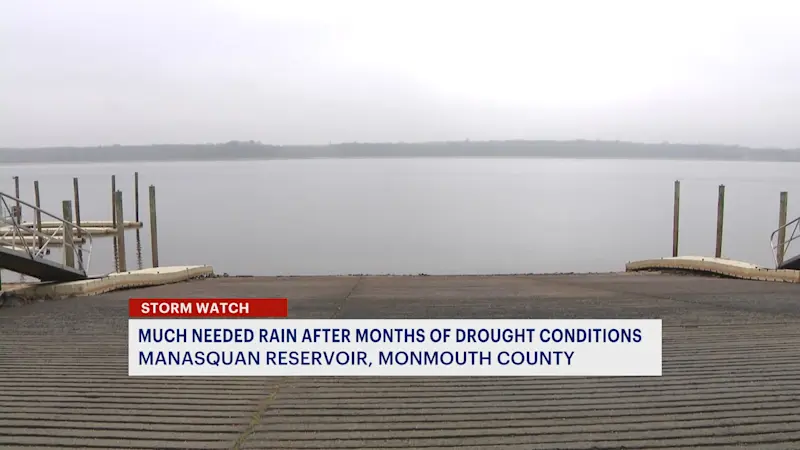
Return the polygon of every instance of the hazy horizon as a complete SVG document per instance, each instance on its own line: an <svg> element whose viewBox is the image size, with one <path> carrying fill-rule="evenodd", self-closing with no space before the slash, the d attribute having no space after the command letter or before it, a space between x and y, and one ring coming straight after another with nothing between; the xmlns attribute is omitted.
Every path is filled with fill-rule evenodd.
<svg viewBox="0 0 800 450"><path fill-rule="evenodd" d="M674 142L778 148L800 148L800 132L795 125L800 113L800 64L800 5L789 1L633 1L629 0L541 2L508 0L486 1L364 1L140 0L55 2L44 0L6 0L0 22L0 57L5 63L0 75L0 147L28 147L175 144L250 139L276 145L324 145L330 142L405 142L511 140L614 140L651 143Z"/></svg>
<svg viewBox="0 0 800 450"><path fill-rule="evenodd" d="M653 141L605 140L599 140L575 138L571 139L508 139L474 140L467 139L455 140L421 141L361 141L314 143L278 144L263 142L253 139L234 139L223 142L202 142L198 141L178 142L160 142L136 144L128 143L113 143L79 146L57 145L19 147L0 146L0 151L7 150L39 150L59 148L67 149L72 148L76 149L89 148L128 148L164 146L197 146L224 145L234 143L281 147L323 147L349 145L417 145L455 143L474 143L545 142L565 143L570 142L593 143L615 143L648 146L668 146L683 147L687 146L708 147L727 147L754 150L779 150L800 151L800 144L796 147L760 146L750 146L738 144L727 144L715 142L675 142Z"/></svg>
<svg viewBox="0 0 800 450"><path fill-rule="evenodd" d="M77 162L92 163L133 161L213 161L336 158L352 159L375 158L383 159L432 158L504 158L589 159L753 161L800 162L800 151L796 149L752 148L737 146L686 145L678 144L646 144L617 141L550 141L518 140L514 141L460 141L417 143L350 143L316 146L275 146L252 141L205 144L198 145L188 144L92 147L54 147L35 149L0 149L0 164L51 163L66 163Z"/></svg>

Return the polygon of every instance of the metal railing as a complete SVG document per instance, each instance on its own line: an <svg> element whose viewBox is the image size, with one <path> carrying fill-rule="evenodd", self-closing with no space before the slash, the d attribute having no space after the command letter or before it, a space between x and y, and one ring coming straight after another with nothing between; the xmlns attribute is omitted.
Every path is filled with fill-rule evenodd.
<svg viewBox="0 0 800 450"><path fill-rule="evenodd" d="M66 261L67 252L72 252L77 267L72 267L87 275L91 261L92 245L92 235L85 229L56 215L10 195L0 192L0 245L27 253L31 259L43 258L50 253L50 247L55 246L59 240L63 248L63 257ZM25 224L21 219L23 217L21 205L30 208L34 213L34 221ZM44 215L59 224L55 227L40 228L38 222ZM67 239L72 233L65 232L69 226L70 231L78 231L77 236ZM66 262L61 263L66 266Z"/></svg>
<svg viewBox="0 0 800 450"><path fill-rule="evenodd" d="M777 269L786 259L787 252L791 242L800 237L800 216L773 231L770 238L771 248L772 246L773 258ZM784 243L777 242L776 238L782 230L784 233ZM785 232L791 226L794 226L789 236L787 238Z"/></svg>

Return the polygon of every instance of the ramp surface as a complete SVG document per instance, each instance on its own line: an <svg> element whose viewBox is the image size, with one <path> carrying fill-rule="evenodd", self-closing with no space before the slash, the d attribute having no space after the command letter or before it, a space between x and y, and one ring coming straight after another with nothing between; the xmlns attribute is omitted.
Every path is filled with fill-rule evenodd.
<svg viewBox="0 0 800 450"><path fill-rule="evenodd" d="M151 450L177 449L278 450L384 449L457 450L722 449L800 450L800 318L800 284L641 273L637 274L549 276L219 278L0 309L0 448ZM131 378L127 376L127 307L129 297L265 297L289 297L291 318L375 319L380 318L537 318L662 318L664 339L664 376L659 378L444 378L306 377L300 378L234 377Z"/></svg>
<svg viewBox="0 0 800 450"><path fill-rule="evenodd" d="M43 281L53 281L60 282L82 280L88 278L82 271L42 258L32 258L25 250L19 250L0 245L0 268L8 270L33 277Z"/></svg>

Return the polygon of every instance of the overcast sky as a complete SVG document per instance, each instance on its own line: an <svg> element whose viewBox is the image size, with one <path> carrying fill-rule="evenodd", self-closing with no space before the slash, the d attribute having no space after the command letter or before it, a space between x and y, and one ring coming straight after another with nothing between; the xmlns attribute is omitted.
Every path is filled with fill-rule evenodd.
<svg viewBox="0 0 800 450"><path fill-rule="evenodd" d="M800 1L588 1L308 0L2 0L0 19L0 146L30 146L217 142L249 139L275 144L483 139L606 139L737 144L755 146L800 147Z"/></svg>

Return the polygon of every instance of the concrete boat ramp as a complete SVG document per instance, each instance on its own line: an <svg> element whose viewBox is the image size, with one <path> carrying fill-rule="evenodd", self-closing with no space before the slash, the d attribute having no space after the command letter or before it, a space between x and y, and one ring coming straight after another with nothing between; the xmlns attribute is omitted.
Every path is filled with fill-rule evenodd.
<svg viewBox="0 0 800 450"><path fill-rule="evenodd" d="M624 273L603 275L215 278L0 308L0 448L145 449L479 449L529 450L534 449L800 449L800 284L649 273ZM290 316L297 318L661 318L664 322L664 376L660 378L472 378L452 379L430 378L213 378L156 379L127 377L127 299L131 297L249 297L282 296L290 298Z"/></svg>

